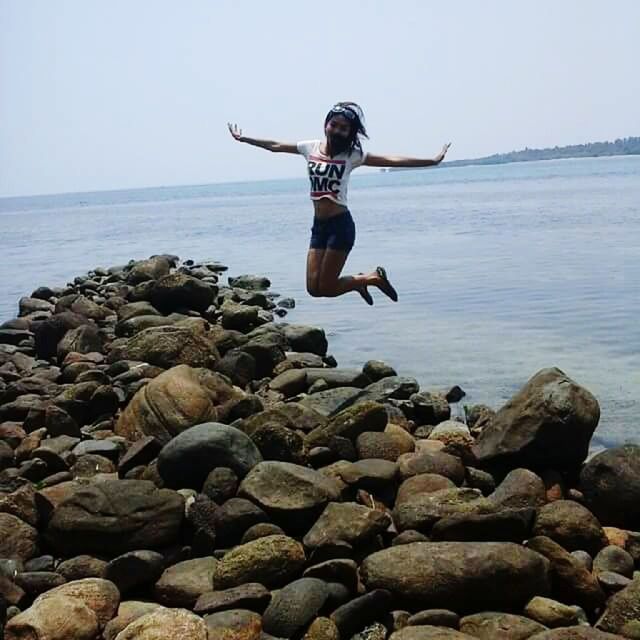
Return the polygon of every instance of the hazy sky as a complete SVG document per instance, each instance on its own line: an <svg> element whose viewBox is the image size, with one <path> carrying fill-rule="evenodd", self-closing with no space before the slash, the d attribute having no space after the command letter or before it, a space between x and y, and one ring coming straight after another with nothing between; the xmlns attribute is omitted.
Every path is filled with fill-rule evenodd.
<svg viewBox="0 0 640 640"><path fill-rule="evenodd" d="M228 119L242 125L245 135L289 141L321 137L324 114L335 100L356 100L363 106L370 135L369 150L432 157L444 141L453 141L449 159L472 157L526 147L541 147L640 135L640 0L619 0L420 0L317 2L301 0L166 0L0 0L0 196L277 178L300 175L305 169L300 157L275 154L234 142L225 128Z"/></svg>

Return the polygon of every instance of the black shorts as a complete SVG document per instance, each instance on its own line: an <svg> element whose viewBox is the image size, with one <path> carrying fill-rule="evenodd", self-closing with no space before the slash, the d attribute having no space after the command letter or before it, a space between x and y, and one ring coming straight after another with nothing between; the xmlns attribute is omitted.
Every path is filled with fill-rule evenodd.
<svg viewBox="0 0 640 640"><path fill-rule="evenodd" d="M349 210L324 220L314 218L311 234L310 248L315 249L331 249L343 251L349 253L354 246L356 233L355 229L355 225Z"/></svg>

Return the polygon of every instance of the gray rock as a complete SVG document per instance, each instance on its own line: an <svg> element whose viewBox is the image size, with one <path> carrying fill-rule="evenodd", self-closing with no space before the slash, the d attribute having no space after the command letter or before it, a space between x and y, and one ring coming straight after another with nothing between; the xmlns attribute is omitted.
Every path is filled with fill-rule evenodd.
<svg viewBox="0 0 640 640"><path fill-rule="evenodd" d="M361 578L367 589L387 589L395 595L417 605L424 604L431 607L445 607L455 601L457 612L497 607L521 607L535 595L548 595L550 588L548 569L548 561L538 554L513 543L496 543L444 542L418 543L396 546L374 553L365 559L360 568Z"/></svg>
<svg viewBox="0 0 640 640"><path fill-rule="evenodd" d="M585 497L586 504L604 525L621 527L633 530L640 528L640 446L630 444L604 451L591 458L584 466L580 475L580 485Z"/></svg>
<svg viewBox="0 0 640 640"><path fill-rule="evenodd" d="M194 612L200 615L209 614L224 610L235 609L246 609L260 613L262 613L271 600L271 594L264 586L258 583L248 583L240 586L224 590L204 593L199 597L194 607Z"/></svg>
<svg viewBox="0 0 640 640"><path fill-rule="evenodd" d="M252 468L262 461L262 457L256 446L246 434L231 426L211 422L198 425L185 430L164 446L158 457L158 471L166 484L171 487L200 489L210 472L217 467L227 467L243 478Z"/></svg>
<svg viewBox="0 0 640 640"><path fill-rule="evenodd" d="M391 519L386 513L352 503L344 503L330 502L325 509L320 517L304 537L303 542L307 548L314 548L344 540L354 546L367 541L386 530L391 523Z"/></svg>
<svg viewBox="0 0 640 640"><path fill-rule="evenodd" d="M154 584L163 573L165 561L163 556L159 553L147 550L138 550L121 555L111 560L105 568L104 577L114 583L122 594L137 588Z"/></svg>
<svg viewBox="0 0 640 640"><path fill-rule="evenodd" d="M338 500L341 494L341 488L337 481L317 471L295 464L283 462L266 461L255 466L241 483L239 490L239 496L245 497L257 504L275 519L286 530L306 530L329 502Z"/></svg>
<svg viewBox="0 0 640 640"><path fill-rule="evenodd" d="M213 586L213 580L218 562L214 557L204 557L183 561L169 567L164 571L155 585L154 592L158 601L165 606L193 608L196 602L201 595L212 590Z"/></svg>
<svg viewBox="0 0 640 640"><path fill-rule="evenodd" d="M177 541L184 514L183 498L175 492L167 489L158 490L152 482L133 480L105 480L98 483L79 486L55 508L45 534L47 540L57 552L67 555L81 553L118 554L137 549L152 549L170 545Z"/></svg>
<svg viewBox="0 0 640 640"><path fill-rule="evenodd" d="M495 416L489 425L482 430L473 449L476 457L482 466L487 465L534 468L576 469L587 456L590 439L599 421L600 411L598 403L591 393L577 384L557 368L540 370Z"/></svg>
<svg viewBox="0 0 640 640"><path fill-rule="evenodd" d="M264 613L262 620L264 631L277 637L289 638L302 631L318 614L326 602L329 595L327 586L324 581L314 578L302 578L291 583L276 593Z"/></svg>

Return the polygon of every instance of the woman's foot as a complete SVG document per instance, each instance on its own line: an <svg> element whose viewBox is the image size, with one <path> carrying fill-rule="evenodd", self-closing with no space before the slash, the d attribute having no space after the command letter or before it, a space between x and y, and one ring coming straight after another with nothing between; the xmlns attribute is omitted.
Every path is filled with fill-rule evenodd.
<svg viewBox="0 0 640 640"><path fill-rule="evenodd" d="M376 272L379 278L379 282L377 284L378 288L393 301L396 302L398 301L398 297L397 293L395 289L391 284L388 278L386 271L383 267L379 266L376 268Z"/></svg>

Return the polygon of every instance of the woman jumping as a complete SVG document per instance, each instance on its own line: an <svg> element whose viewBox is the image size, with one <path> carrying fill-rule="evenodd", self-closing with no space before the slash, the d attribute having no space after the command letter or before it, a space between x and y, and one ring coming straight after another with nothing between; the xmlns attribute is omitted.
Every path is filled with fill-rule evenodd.
<svg viewBox="0 0 640 640"><path fill-rule="evenodd" d="M374 155L363 151L359 136L368 137L365 129L363 112L357 104L352 102L339 102L327 113L324 124L325 140L311 140L291 144L245 137L237 125L227 124L234 139L275 152L301 154L306 158L311 187L310 196L314 206L314 219L307 261L306 285L308 293L315 297L335 297L356 290L370 306L374 302L368 290L369 286L376 287L395 302L398 298L397 293L391 284L384 267L378 267L372 273L341 277L341 273L355 240L355 226L347 205L347 190L349 177L352 170L360 166L387 167L423 167L437 165L444 159L450 143L443 146L442 151L433 159L427 159Z"/></svg>

